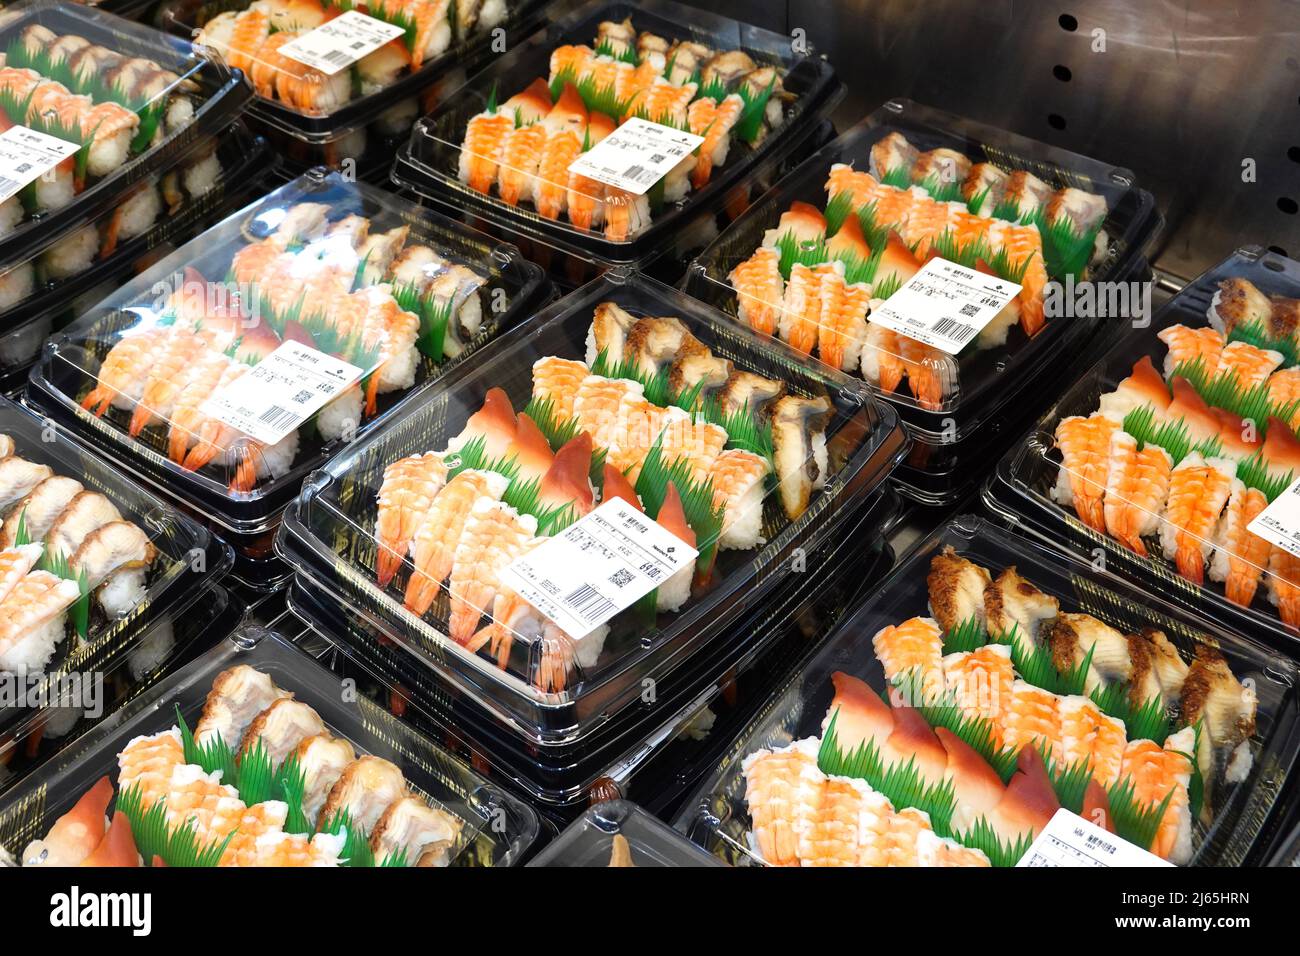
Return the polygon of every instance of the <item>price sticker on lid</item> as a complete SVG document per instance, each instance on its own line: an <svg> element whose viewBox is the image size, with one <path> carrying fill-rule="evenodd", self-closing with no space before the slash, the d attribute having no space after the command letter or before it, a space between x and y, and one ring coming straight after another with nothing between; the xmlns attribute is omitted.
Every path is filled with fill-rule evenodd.
<svg viewBox="0 0 1300 956"><path fill-rule="evenodd" d="M1296 480L1246 526L1248 531L1295 556L1300 558L1300 478Z"/></svg>
<svg viewBox="0 0 1300 956"><path fill-rule="evenodd" d="M614 498L604 503L564 531L516 559L502 571L501 580L573 638L579 640L673 577L678 571L693 566L699 552L622 499Z"/></svg>
<svg viewBox="0 0 1300 956"><path fill-rule="evenodd" d="M248 372L218 390L199 407L202 413L226 423L244 434L268 445L276 444L311 416L361 378L365 370L342 360L295 341L285 341Z"/></svg>
<svg viewBox="0 0 1300 956"><path fill-rule="evenodd" d="M1107 830L1064 808L1059 808L1019 862L1016 867L1169 867L1173 864L1119 837Z"/></svg>
<svg viewBox="0 0 1300 956"><path fill-rule="evenodd" d="M0 202L6 201L26 186L80 151L80 145L21 126L13 126L0 134Z"/></svg>
<svg viewBox="0 0 1300 956"><path fill-rule="evenodd" d="M643 195L705 141L704 137L637 117L630 119L572 162L568 171L636 195Z"/></svg>
<svg viewBox="0 0 1300 956"><path fill-rule="evenodd" d="M956 354L976 337L1020 292L1021 285L965 267L941 258L933 258L869 316L872 322L949 354Z"/></svg>
<svg viewBox="0 0 1300 956"><path fill-rule="evenodd" d="M354 10L348 11L281 46L279 53L331 76L347 68L392 40L405 34L403 28L366 15Z"/></svg>

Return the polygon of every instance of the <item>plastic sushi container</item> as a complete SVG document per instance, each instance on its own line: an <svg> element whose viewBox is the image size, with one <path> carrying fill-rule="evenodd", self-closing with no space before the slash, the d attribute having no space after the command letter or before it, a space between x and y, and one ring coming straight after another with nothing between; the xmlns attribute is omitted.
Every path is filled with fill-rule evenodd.
<svg viewBox="0 0 1300 956"><path fill-rule="evenodd" d="M984 504L1004 521L1073 549L1099 555L1183 603L1238 629L1270 637L1279 646L1293 649L1300 618L1291 601L1292 581L1300 585L1300 575L1282 551L1243 527L1290 484L1287 475L1300 473L1286 391L1277 391L1300 375L1271 338L1252 335L1251 322L1213 325L1208 315L1222 304L1225 316L1240 301L1228 294L1251 290L1276 298L1276 313L1283 321L1300 296L1300 264L1258 247L1244 247L1188 285L1143 327L1132 330L1077 379L999 463L984 489ZM1087 419L1101 411L1120 433L1162 448L1166 465L1211 468L1213 480L1193 496L1207 514L1170 516L1165 498L1157 500L1161 487L1172 497L1174 472L1161 484L1158 452L1144 452L1143 461L1157 468L1147 489L1155 495L1131 500L1117 483L1113 496L1109 491L1110 466L1092 476L1100 512L1092 524L1081 519L1065 486L1085 477L1079 464L1064 465L1058 433L1062 420L1075 416ZM1167 345L1181 335L1204 338L1207 350L1195 368ZM1129 513L1138 520L1129 539L1141 544L1143 555L1112 535L1122 515ZM1233 388L1224 388L1225 369L1239 375ZM1262 321L1269 321L1270 299L1262 298ZM1196 548L1204 552L1197 581ZM1169 402L1177 378L1177 404ZM1212 356L1216 369L1205 374ZM1182 542L1182 572L1177 559Z"/></svg>
<svg viewBox="0 0 1300 956"><path fill-rule="evenodd" d="M577 284L612 266L642 265L671 249L679 257L703 246L726 208L743 208L753 196L741 183L760 188L774 161L816 133L844 92L831 66L817 55L793 55L789 38L699 10L660 0L634 4L599 0L573 10L495 61L417 124L393 171L395 180L432 199L494 224L509 240L551 251L553 275L560 280L583 259L590 259L589 271L567 277ZM615 113L641 112L687 127L686 92L663 96L668 106L631 92L647 79L657 88L680 89L697 68L696 101L714 96L728 105L723 115L730 117L743 97L732 89L744 85L750 103L745 124L736 123L726 138L727 148L710 142L710 164L696 164L697 188L684 176L689 157L639 196L578 176L570 193L567 173L529 180L551 187L566 208L547 218L553 204L547 198L541 211L526 196L513 205L509 180L505 199L480 160L497 169L494 148L477 146L477 125L469 148L464 146L470 124L487 114L494 124L523 108L522 124L541 119L547 132L565 117L576 133L573 143L558 135L544 157L521 137L519 154L563 162L565 143L576 158L584 145L596 146L623 118L601 119ZM567 213L568 199L583 211L575 222ZM697 128L710 106L696 107ZM584 56L563 66L565 56L585 51ZM605 73L619 77L619 89L612 89ZM671 75L654 80L656 67Z"/></svg>
<svg viewBox="0 0 1300 956"><path fill-rule="evenodd" d="M111 466L62 428L0 398L0 434L4 434L4 517L5 567L10 583L0 610L10 623L0 668L8 689L26 691L0 714L0 749L26 737L43 721L47 703L78 693L78 682L150 661L159 645L148 637L152 621L192 608L205 588L220 580L231 564L230 548ZM33 616L24 621L14 608L28 606Z"/></svg>
<svg viewBox="0 0 1300 956"><path fill-rule="evenodd" d="M730 276L745 263L752 283L772 269L784 285L794 269L815 269L819 263L872 301L908 280L931 252L1036 288L1071 271L1091 281L1128 281L1146 270L1145 255L1163 222L1149 193L1137 187L1132 172L903 99L892 100L804 162L717 239L692 264L682 288L732 315L779 330L794 315L770 288L771 301L751 293L742 303ZM943 474L975 457L961 454L965 444L978 445L989 425L1025 395L1051 361L1073 352L1098 324L1095 318L1042 317L1043 297L1023 292L955 356L869 324L866 340L850 335L837 353L816 355L869 381L896 406L915 441L913 456L929 472ZM1040 274L1030 274L1015 242L1042 249L1041 235L1014 234L1008 218L1034 211L1046 229L1048 208L1053 210L1049 261ZM1081 189L1106 206L1077 223L1051 203L1058 197L1082 196ZM944 232L930 224L929 212L948 215ZM880 379L895 371L899 378L888 391ZM993 190L1001 190L1004 202L992 203ZM975 216L964 196L976 204Z"/></svg>
<svg viewBox="0 0 1300 956"><path fill-rule="evenodd" d="M517 321L549 293L540 270L522 260L518 252L366 185L347 182L338 174L318 170L276 190L190 241L88 311L79 322L52 337L31 374L26 400L119 461L121 465L210 521L246 560L244 580L263 578L272 558L271 540L284 506L296 496L304 478L349 442L398 417L437 379ZM244 401L262 401L277 427L258 426ZM257 381L279 381L287 390L279 396L250 387Z"/></svg>
<svg viewBox="0 0 1300 956"><path fill-rule="evenodd" d="M534 0L464 0L458 3L404 0L367 4L328 0L272 0L268 3L162 0L154 19L163 30L194 41L212 57L244 71L256 93L249 112L250 122L276 146L288 164L301 172L318 164L338 168L368 182L382 184L391 165L393 152L408 136L416 120L439 104L476 70L544 24L543 5ZM290 42L292 52L308 54L304 61L281 51ZM356 60L353 47L365 43L366 55ZM341 58L334 61L314 59L313 53ZM336 43L319 40L338 30ZM326 31L304 39L324 26Z"/></svg>
<svg viewBox="0 0 1300 956"><path fill-rule="evenodd" d="M23 262L44 238L113 209L125 198L127 190L190 151L197 139L226 130L242 110L250 95L240 76L197 55L188 43L93 9L71 3L32 0L7 9L0 25L0 42L6 50L6 84L0 105L9 121L23 121L5 134L14 168L4 172L6 198L0 207L4 228L0 243L0 270Z"/></svg>
<svg viewBox="0 0 1300 956"><path fill-rule="evenodd" d="M971 856L970 846L990 850L996 863L1013 866L1056 808L1081 810L1182 865L1240 865L1255 849L1299 748L1295 665L1251 639L1150 594L1144 584L966 515L945 524L912 552L737 738L674 824L701 847L736 865L764 865L764 853L775 862L799 864L798 849L790 855L754 833L748 798L768 786L762 776L780 753L798 754L815 781L824 767L847 772L867 784L853 791L878 806L878 786L893 791L897 804L875 810L899 834L883 853L895 862L946 861L948 866L982 862ZM953 631L928 618L957 616L976 595L959 593L969 583L969 562L994 575L984 594L1018 595L1013 601L984 599L989 613L1040 624L1037 638L1051 645L1007 652L1005 644L978 644L988 634L973 612ZM1023 701L1063 697L1073 712L1109 717L1088 744L1082 736L1053 741L1050 776L1037 743L1055 734L1049 715L1040 722L998 724L1000 710L1023 713ZM878 755L915 755L931 774L937 745L955 790L954 804L912 799L880 780L881 768L893 762ZM929 663L901 672L891 629L941 635L951 655L942 659L943 681L958 675L951 696L936 698ZM1124 661L1146 649L1160 662L1142 673L1141 684L1156 682L1166 706L1160 707L1153 691L1143 719L1119 698L1136 700L1128 684L1112 682ZM1004 727L994 739L1009 749L988 763L998 744L963 744L977 738L956 717ZM1179 728L1163 746L1135 735L1117 764L1118 734ZM1058 690L1085 688L1099 672L1091 706L1083 696L1055 695L1041 687L1054 675L1068 679ZM978 669L972 655L985 655L986 690L969 697L955 690ZM1001 666L989 662L1016 660L1010 705L1003 705ZM890 732L883 745L862 744L878 756L855 764L845 750ZM1125 796L1126 786L1149 766L1164 768ZM1000 836L998 850L986 834L977 838L981 818ZM1086 775L1063 788L1067 761ZM894 683L887 712L883 697L887 672ZM872 860L872 842L863 840L860 860ZM1085 747L1088 763L1071 760L1074 748ZM1201 732L1182 723L1194 718Z"/></svg>
<svg viewBox="0 0 1300 956"><path fill-rule="evenodd" d="M171 242L183 241L221 212L244 205L259 187L271 157L265 142L237 124L220 134L197 141L192 152L148 181L136 185L114 210L69 226L62 234L46 237L26 262L12 267L0 280L6 294L0 322L6 330L0 338L0 389L21 383L48 336L75 318L80 309L95 304L139 268L149 254Z"/></svg>
<svg viewBox="0 0 1300 956"><path fill-rule="evenodd" d="M257 625L243 625L210 650L113 715L9 793L0 808L0 845L19 862L32 841L45 838L55 820L106 775L111 783L114 814L131 821L131 793L123 801L118 758L137 738L163 734L183 723L202 736L202 713L210 693L259 693L265 684L294 696L279 704L292 708L315 729L311 743L347 755L336 761L319 760L315 786L328 789L322 813L333 807L357 812L354 830L382 850L402 815L398 803L413 800L438 815L442 840L412 849L408 864L421 857L438 866L506 866L520 863L538 837L539 822L532 810L363 698L352 701L341 681L274 632ZM324 864L337 863L341 852L353 866L370 863L360 843L329 836L330 822L353 819L333 812L310 842L311 823L295 826L291 818L277 822L273 803L250 807L266 830L256 845L274 848L280 866L291 856ZM288 735L252 730L249 754L261 750L273 765L286 748L309 760L309 751L298 749L294 737L305 732L300 726ZM209 783L189 782L191 788L215 788L201 766L193 772L179 768L172 781L187 775ZM202 847L220 822L215 817L198 836ZM146 778L134 788L147 805L150 784ZM296 807L321 802L314 788ZM238 838L227 849L226 864L236 861ZM377 816L361 807L363 797L382 810ZM399 860L390 849L374 862ZM252 820L241 818L241 829L251 831Z"/></svg>
<svg viewBox="0 0 1300 956"><path fill-rule="evenodd" d="M466 695L440 685L436 677L418 670L419 662L363 615L344 605L315 579L300 571L286 593L288 608L336 651L334 667L354 680L372 699L464 757L492 779L523 794L543 815L564 825L592 801L632 793L644 804L650 797L679 798L693 777L678 781L673 772L686 769L666 755L699 751L709 718L704 709L727 694L733 680L756 686L768 669L793 661L809 641L809 621L830 621L844 610L858 583L880 579L893 562L881 539L898 513L896 496L886 496L834 537L835 541L806 556L807 569L825 569L820 573L789 573L773 595L731 628L729 640L668 677L642 687L642 696L584 739L568 744L541 745L526 739ZM695 745L676 746L684 736Z"/></svg>
<svg viewBox="0 0 1300 956"><path fill-rule="evenodd" d="M902 454L905 443L893 416L870 400L865 390L825 369L804 367L780 344L767 343L676 291L636 274L604 277L550 306L468 365L463 365L402 418L369 438L354 443L311 478L296 506L288 512L276 548L299 572L328 575L322 581L420 661L421 670L473 698L527 739L546 744L579 740L637 697L643 678L662 678L726 631L727 624L764 599L790 557L817 549L871 494ZM681 535L696 536L680 516L688 505L704 532L696 541L711 569L696 569L694 590L676 568L652 622L644 605L636 615L620 612L585 645L542 624L540 633L511 616L498 660L489 659L452 639L451 631L473 625L473 605L460 606L452 626L447 590L394 540L381 549L375 529L377 500L388 466L401 458L456 448L449 468L466 469L486 454L478 428L488 423L496 446L507 428L519 429L514 409L524 410L530 422L520 442L534 446L533 432L549 428L558 443L572 427L543 484L565 487L565 514L547 519L543 532L595 507L592 490L579 491L591 469L601 484L625 455L636 456L635 433L646 439L647 455L674 475L652 470L638 486L611 496L627 502L649 495L650 509ZM613 388L630 401L642 383L592 374L583 362L590 336L620 335L648 316L640 327L682 336L677 346L735 373L712 398L697 388L698 413L666 410L650 401L629 404L627 414L648 415L646 430L630 427L608 469L591 468L592 452L626 421L623 411L607 421L590 411L570 422L563 390L552 392L545 378L532 402L534 362L578 376L587 389ZM710 498L700 481L680 472L687 435L710 436L701 463L727 443L727 465L754 465L751 478L734 486L736 515L730 538L700 523ZM537 547L533 511L559 497L516 497L525 480L508 482L500 517L514 527L517 546ZM762 455L736 447L742 440L761 450L766 442L764 403L773 405L773 456L789 465L768 473L787 477L773 488L757 481ZM706 422L707 409L746 411L751 396L760 414L734 417L732 433ZM651 423L662 415L669 444L651 456ZM653 484L675 487L682 507L657 502ZM608 347L595 354L598 372L637 374L607 361ZM381 589L377 576L380 553L391 576ZM472 490L474 475L457 484L456 498ZM413 606L430 601L422 617L404 607L408 595ZM749 439L736 427L746 422L759 425ZM615 323L592 332L596 314ZM651 381L650 397L666 400ZM505 479L490 477L488 491ZM784 389L780 405L769 401Z"/></svg>
<svg viewBox="0 0 1300 956"><path fill-rule="evenodd" d="M75 699L47 699L45 706L26 715L19 725L0 732L0 794L13 787L92 728L143 693L168 674L210 648L217 638L230 633L247 613L244 604L229 593L224 584L208 586L194 601L153 617L129 652L97 671L98 689L92 697Z"/></svg>
<svg viewBox="0 0 1300 956"><path fill-rule="evenodd" d="M532 867L711 867L723 865L717 858L706 853L635 804L620 800L601 802L590 809L542 850L528 865Z"/></svg>

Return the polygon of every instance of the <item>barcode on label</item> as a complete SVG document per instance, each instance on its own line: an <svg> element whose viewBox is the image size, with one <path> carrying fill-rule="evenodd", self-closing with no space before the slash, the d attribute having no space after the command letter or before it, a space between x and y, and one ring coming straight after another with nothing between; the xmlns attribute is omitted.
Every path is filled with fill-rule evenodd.
<svg viewBox="0 0 1300 956"><path fill-rule="evenodd" d="M298 415L279 406L273 406L267 408L259 417L259 421L273 428L286 430L296 425L299 419Z"/></svg>
<svg viewBox="0 0 1300 956"><path fill-rule="evenodd" d="M584 584L565 596L564 602L586 621L596 621L614 609L615 605L589 585Z"/></svg>
<svg viewBox="0 0 1300 956"><path fill-rule="evenodd" d="M336 50L332 50L322 54L322 59L339 66L348 66L353 62L354 58L344 51Z"/></svg>
<svg viewBox="0 0 1300 956"><path fill-rule="evenodd" d="M0 193L6 193L15 192L21 188L21 184L17 181L4 177L0 177Z"/></svg>
<svg viewBox="0 0 1300 956"><path fill-rule="evenodd" d="M975 327L950 318L944 318L936 322L933 327L933 332L939 335L946 335L957 341L965 341L976 333Z"/></svg>

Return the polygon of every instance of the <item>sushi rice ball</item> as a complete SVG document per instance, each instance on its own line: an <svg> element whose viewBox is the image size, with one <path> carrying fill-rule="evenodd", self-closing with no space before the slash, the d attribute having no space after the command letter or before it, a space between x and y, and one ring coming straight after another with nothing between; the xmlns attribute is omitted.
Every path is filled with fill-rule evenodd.
<svg viewBox="0 0 1300 956"><path fill-rule="evenodd" d="M23 301L33 293L35 285L35 274L30 261L15 266L0 276L0 310L8 309Z"/></svg>
<svg viewBox="0 0 1300 956"><path fill-rule="evenodd" d="M0 672L8 672L20 677L43 672L60 642L64 639L66 612L56 615L29 630L18 640L0 652ZM75 582L67 582L71 587L76 588Z"/></svg>
<svg viewBox="0 0 1300 956"><path fill-rule="evenodd" d="M44 315L21 328L6 334L0 338L0 366L14 366L25 365L35 358L41 346L48 337L52 329L52 316Z"/></svg>
<svg viewBox="0 0 1300 956"><path fill-rule="evenodd" d="M120 241L128 240L142 235L152 228L162 211L162 204L158 188L151 181L129 197L121 206L118 221L118 237Z"/></svg>
<svg viewBox="0 0 1300 956"><path fill-rule="evenodd" d="M186 191L191 197L196 198L204 196L216 185L222 175L222 168L216 153L212 152L203 158L185 168L182 177L182 182Z"/></svg>
<svg viewBox="0 0 1300 956"><path fill-rule="evenodd" d="M16 195L0 204L0 238L12 232L15 228L24 218L24 211L20 201Z"/></svg>
<svg viewBox="0 0 1300 956"><path fill-rule="evenodd" d="M98 229L93 225L86 225L52 245L41 256L41 263L47 275L53 279L66 279L79 275L91 266L98 252L100 240ZM121 208L125 210L130 204L130 200Z"/></svg>
<svg viewBox="0 0 1300 956"><path fill-rule="evenodd" d="M328 442L341 438L354 437L362 419L362 406L363 396L359 386L354 386L338 396L322 407L316 417L316 426L322 438Z"/></svg>
<svg viewBox="0 0 1300 956"><path fill-rule="evenodd" d="M146 594L145 580L148 572L147 566L137 568L123 568L110 575L101 585L95 594L105 613L112 619L122 618L142 603Z"/></svg>
<svg viewBox="0 0 1300 956"><path fill-rule="evenodd" d="M35 187L37 202L40 208L48 210L57 210L69 204L75 196L74 178L71 169L61 165L57 167L49 174L38 177L35 181Z"/></svg>

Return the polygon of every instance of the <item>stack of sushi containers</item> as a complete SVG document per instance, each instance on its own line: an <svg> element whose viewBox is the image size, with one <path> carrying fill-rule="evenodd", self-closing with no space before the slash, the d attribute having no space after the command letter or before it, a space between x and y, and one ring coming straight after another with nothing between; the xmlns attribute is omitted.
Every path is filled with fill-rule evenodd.
<svg viewBox="0 0 1300 956"><path fill-rule="evenodd" d="M1150 194L1136 186L1131 172L905 100L893 100L814 155L749 209L693 262L683 286L689 293L866 381L897 408L914 442L894 481L902 494L926 507L951 506L975 494L986 461L1001 451L1033 410L1046 403L1052 382L1085 351L1102 321L1092 316L1044 315L1044 283L1071 275L1096 281L1128 282L1147 272L1145 256L1162 223ZM885 299L917 271L931 252L1024 284L1024 291L956 355L917 343L874 323L838 324L801 308L803 279L817 279L819 266L835 269L851 291L857 284L870 299Z"/></svg>
<svg viewBox="0 0 1300 956"><path fill-rule="evenodd" d="M296 571L289 605L377 683L392 688L389 702L526 794L556 820L568 820L612 782L616 786L692 718L734 669L744 670L783 642L796 607L843 584L833 572L853 553L880 554L876 539L897 508L879 489L906 449L894 412L853 381L826 368L809 367L784 345L761 339L712 310L649 278L611 274L558 301L445 378L400 420L353 444L314 475L284 518L276 549ZM543 613L504 583L506 565L556 569L546 550L578 541L620 508L635 523L651 517L698 556L642 582L654 591L628 605L616 589L629 581L609 553L590 567L572 567L584 580L544 585L555 597ZM692 374L689 365L715 365L725 374L689 390L685 410L654 384ZM596 618L574 619L572 607L596 607L604 594L613 599ZM626 396L627 410L601 397L607 388Z"/></svg>
<svg viewBox="0 0 1300 956"><path fill-rule="evenodd" d="M209 526L236 549L235 581L255 593L273 590L286 580L290 570L273 556L272 541L282 513L309 475L350 442L397 418L436 380L551 296L545 277L512 248L411 206L386 192L318 169L264 196L184 245L100 302L48 341L27 385L26 403L70 429ZM354 386L319 409L290 402L307 395L274 396L232 383L291 342L345 357L368 375L364 386ZM203 412L204 403L220 392L234 401L226 415L252 413L255 400L267 402L244 432ZM348 316L355 314L392 332L390 354L373 354Z"/></svg>
<svg viewBox="0 0 1300 956"><path fill-rule="evenodd" d="M253 130L267 137L291 175L323 164L373 184L386 181L396 146L406 140L416 119L444 101L469 75L543 24L539 0L461 0L455 3L414 0L367 4L340 0L268 0L213 4L195 0L163 0L154 16L159 28L193 41L209 55L245 72L256 93L247 118ZM294 43L288 54L281 48Z"/></svg>
<svg viewBox="0 0 1300 956"><path fill-rule="evenodd" d="M560 10L550 25L493 62L416 124L393 169L393 181L472 225L519 246L528 258L544 266L561 289L570 290L611 269L632 268L674 284L691 258L801 158L830 137L829 114L845 92L831 65L817 55L792 53L791 38L664 0L631 3L596 0ZM711 132L707 161L685 161L642 195L603 187L593 180L568 176L568 163L639 113L658 116L677 128ZM538 127L519 136L516 130L536 123Z"/></svg>
<svg viewBox="0 0 1300 956"><path fill-rule="evenodd" d="M192 53L188 45L85 5L40 1L10 6L0 21L0 44L6 52L0 108L6 125L0 243L0 389L16 394L47 336L166 247L248 198L268 162L265 144L238 125L248 94L239 76ZM102 717L137 694L200 643L205 619L225 616L232 604L218 584L231 566L231 551L217 536L93 451L72 433L6 399L0 401L5 580L0 608L6 622L0 673L7 688L24 687L25 694L7 695L0 728L0 788L8 787Z"/></svg>

